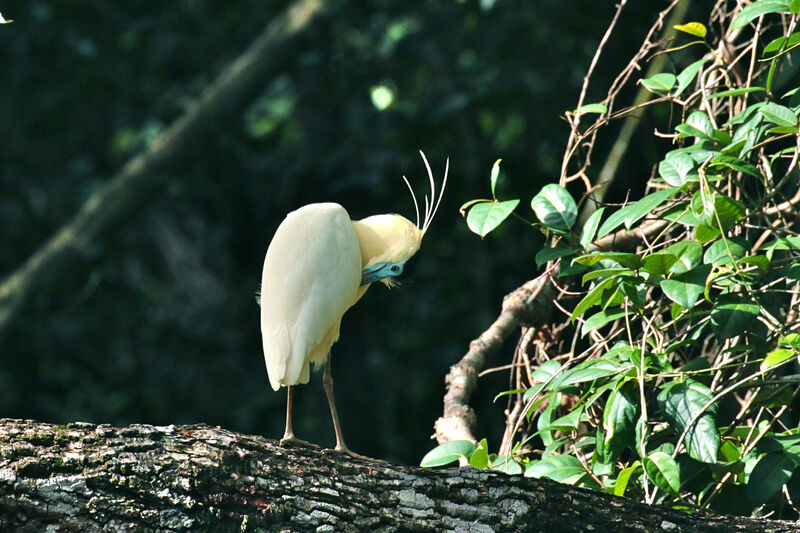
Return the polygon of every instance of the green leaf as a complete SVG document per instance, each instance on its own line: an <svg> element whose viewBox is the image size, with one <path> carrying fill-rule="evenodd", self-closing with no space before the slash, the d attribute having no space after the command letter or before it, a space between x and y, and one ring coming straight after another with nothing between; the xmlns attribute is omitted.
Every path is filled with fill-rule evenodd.
<svg viewBox="0 0 800 533"><path fill-rule="evenodd" d="M607 113L608 109L604 104L600 103L593 103L591 104L586 104L574 110L573 113L578 114L578 113L582 114L593 113L603 114Z"/></svg>
<svg viewBox="0 0 800 533"><path fill-rule="evenodd" d="M421 467L432 467L445 465L457 461L462 457L469 458L477 448L475 444L469 441L463 440L458 440L445 443L438 446L427 453L423 458L420 464Z"/></svg>
<svg viewBox="0 0 800 533"><path fill-rule="evenodd" d="M683 71L677 75L677 87L675 90L675 95L678 96L692 83L700 70L708 59L701 59L692 63L683 69Z"/></svg>
<svg viewBox="0 0 800 533"><path fill-rule="evenodd" d="M677 261L677 257L674 255L664 251L660 251L649 255L644 258L642 269L656 276L665 276L670 270L673 264Z"/></svg>
<svg viewBox="0 0 800 533"><path fill-rule="evenodd" d="M716 336L720 338L737 336L748 331L752 328L753 321L757 319L760 311L760 306L756 303L752 302L734 294L722 294L717 298L714 308L711 313L711 320L712 328Z"/></svg>
<svg viewBox="0 0 800 533"><path fill-rule="evenodd" d="M577 206L574 200L565 188L557 184L549 184L544 186L540 192L532 199L531 206L537 217L546 227L557 230L564 231L568 231L573 225L577 217Z"/></svg>
<svg viewBox="0 0 800 533"><path fill-rule="evenodd" d="M469 464L473 467L479 469L486 469L489 463L488 446L487 439L483 438L480 442L475 450L469 458Z"/></svg>
<svg viewBox="0 0 800 533"><path fill-rule="evenodd" d="M677 30L700 38L705 39L707 32L706 26L699 22L688 22L688 23L672 26Z"/></svg>
<svg viewBox="0 0 800 533"><path fill-rule="evenodd" d="M762 362L760 366L760 371L765 372L770 368L780 364L798 354L794 349L786 348L780 348L770 352Z"/></svg>
<svg viewBox="0 0 800 533"><path fill-rule="evenodd" d="M709 95L708 98L717 98L733 96L738 96L744 94L755 92L762 92L766 90L764 87L756 86L748 87L732 89L719 92Z"/></svg>
<svg viewBox="0 0 800 533"><path fill-rule="evenodd" d="M730 27L733 30L741 28L745 26L758 17L765 14L772 13L789 12L790 1L786 0L760 0L749 5L743 8L735 18Z"/></svg>
<svg viewBox="0 0 800 533"><path fill-rule="evenodd" d="M617 228L620 224L624 224L627 229L631 228L633 224L651 212L667 200L673 197L679 191L676 189L663 189L647 195L636 202L620 209L614 213L603 223L598 231L597 238L601 238Z"/></svg>
<svg viewBox="0 0 800 533"><path fill-rule="evenodd" d="M591 266L602 260L611 260L627 268L634 269L639 269L642 265L642 259L636 254L628 252L594 252L576 258L575 261L586 266Z"/></svg>
<svg viewBox="0 0 800 533"><path fill-rule="evenodd" d="M673 87L677 80L676 75L669 73L659 73L649 78L641 80L641 84L649 90L659 94L667 94Z"/></svg>
<svg viewBox="0 0 800 533"><path fill-rule="evenodd" d="M716 238L721 234L720 230L716 227L712 227L702 223L698 224L695 230L695 238L699 243L704 244L711 241Z"/></svg>
<svg viewBox="0 0 800 533"><path fill-rule="evenodd" d="M784 346L788 346L794 348L800 349L800 334L796 333L792 333L778 340L778 344Z"/></svg>
<svg viewBox="0 0 800 533"><path fill-rule="evenodd" d="M622 276L631 277L635 275L635 273L632 269L626 268L611 268L607 269L593 270L583 275L582 284L585 284L593 279L609 277L618 277Z"/></svg>
<svg viewBox="0 0 800 533"><path fill-rule="evenodd" d="M705 112L699 111L693 111L687 118L685 125L693 127L701 132L701 136L712 142L715 141L714 135L715 131L712 123Z"/></svg>
<svg viewBox="0 0 800 533"><path fill-rule="evenodd" d="M632 465L622 470L619 474L615 482L613 492L617 496L624 496L627 487L630 479L635 472L641 468L641 464L639 461L635 461Z"/></svg>
<svg viewBox="0 0 800 533"><path fill-rule="evenodd" d="M671 279L661 280L659 284L664 293L669 299L687 309L691 309L704 290L707 278L710 273L711 269L710 265L705 265L694 268L690 271L672 276Z"/></svg>
<svg viewBox="0 0 800 533"><path fill-rule="evenodd" d="M704 254L703 261L705 264L717 266L731 264L732 262L744 257L749 247L749 243L745 238L738 237L727 239L721 239L711 244Z"/></svg>
<svg viewBox="0 0 800 533"><path fill-rule="evenodd" d="M492 195L496 201L496 193L495 195L496 183L499 177L500 165L502 159L497 159L494 163L491 170L490 179Z"/></svg>
<svg viewBox="0 0 800 533"><path fill-rule="evenodd" d="M753 505L761 505L767 502L780 491L783 486L789 479L796 468L795 464L790 457L783 453L768 453L760 459L751 472L747 485L747 498Z"/></svg>
<svg viewBox="0 0 800 533"><path fill-rule="evenodd" d="M713 397L713 392L707 387L701 383L691 379L680 382L673 381L662 386L657 399L660 408L666 419L673 427L678 434L682 433L697 416L697 419L687 432L684 440L689 456L698 461L709 463L716 463L720 444L720 436L715 421L717 407L714 402L703 412L704 407Z"/></svg>
<svg viewBox="0 0 800 533"><path fill-rule="evenodd" d="M575 307L572 314L571 319L573 321L579 316L592 307L600 303L606 290L613 286L616 281L614 278L608 278L598 283Z"/></svg>
<svg viewBox="0 0 800 533"><path fill-rule="evenodd" d="M535 255L535 261L538 267L550 261L576 253L574 249L558 246L551 248L543 248Z"/></svg>
<svg viewBox="0 0 800 533"><path fill-rule="evenodd" d="M674 187L679 187L690 181L697 181L699 177L695 169L695 162L690 156L682 152L672 152L667 158L660 162L658 168L660 176L670 185Z"/></svg>
<svg viewBox="0 0 800 533"><path fill-rule="evenodd" d="M759 178L761 175L756 166L748 162L736 157L725 155L719 155L709 163L709 167L714 167L723 166L731 169L735 171L750 175Z"/></svg>
<svg viewBox="0 0 800 533"><path fill-rule="evenodd" d="M770 101L758 110L767 120L779 126L789 127L796 126L798 122L797 115L790 109Z"/></svg>
<svg viewBox="0 0 800 533"><path fill-rule="evenodd" d="M611 392L604 408L602 425L605 433L606 456L611 460L616 460L626 448L636 449L635 436L635 430L639 415L639 401L638 394L632 383L627 383L617 390Z"/></svg>
<svg viewBox="0 0 800 533"><path fill-rule="evenodd" d="M489 468L493 470L502 472L511 475L518 475L523 473L522 467L513 457L511 458L504 456L499 456L490 464Z"/></svg>
<svg viewBox="0 0 800 533"><path fill-rule="evenodd" d="M574 456L561 454L563 455L551 455L539 461L531 461L525 470L524 476L538 478L544 477L567 484L575 484L588 474L579 460Z"/></svg>
<svg viewBox="0 0 800 533"><path fill-rule="evenodd" d="M679 139L690 137L702 138L713 142L714 138L710 135L701 130L696 127L689 124L681 124L675 127L675 129L680 134L676 137Z"/></svg>
<svg viewBox="0 0 800 533"><path fill-rule="evenodd" d="M469 229L483 238L489 233L500 225L513 211L519 203L518 199L501 202L490 202L480 203L471 208L467 215L467 222Z"/></svg>
<svg viewBox="0 0 800 533"><path fill-rule="evenodd" d="M599 328L609 323L625 316L626 313L624 309L617 308L617 309L601 311L593 315L585 321L582 327L581 334L582 338L591 331Z"/></svg>
<svg viewBox="0 0 800 533"><path fill-rule="evenodd" d="M800 33L792 33L789 37L782 36L775 39L765 46L762 52L762 56L773 52L778 52L786 43L786 48L790 48L800 43Z"/></svg>
<svg viewBox="0 0 800 533"><path fill-rule="evenodd" d="M697 241L686 241L678 242L662 250L663 253L674 255L677 259L670 268L670 272L676 274L681 274L687 272L702 263L703 248Z"/></svg>
<svg viewBox="0 0 800 533"><path fill-rule="evenodd" d="M594 240L596 232L605 209L605 207L601 207L594 212L586 221L582 229L579 241L582 248L586 249Z"/></svg>
<svg viewBox="0 0 800 533"><path fill-rule="evenodd" d="M660 489L672 495L677 495L680 488L680 473L678 465L670 455L661 451L655 451L643 459L643 466L648 478Z"/></svg>
<svg viewBox="0 0 800 533"><path fill-rule="evenodd" d="M564 374L558 383L559 389L569 386L587 382L619 374L620 374L630 367L605 359L594 359L580 365Z"/></svg>
<svg viewBox="0 0 800 533"><path fill-rule="evenodd" d="M548 360L543 363L533 372L532 377L533 380L539 382L544 383L549 381L560 372L562 364L555 360Z"/></svg>

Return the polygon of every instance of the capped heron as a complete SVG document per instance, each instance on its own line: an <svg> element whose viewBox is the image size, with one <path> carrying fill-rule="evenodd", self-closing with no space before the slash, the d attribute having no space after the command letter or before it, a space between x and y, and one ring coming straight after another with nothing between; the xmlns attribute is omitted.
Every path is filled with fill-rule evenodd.
<svg viewBox="0 0 800 533"><path fill-rule="evenodd" d="M330 363L330 348L339 339L341 321L345 312L361 298L372 283L379 281L391 287L416 252L439 207L446 184L449 165L447 161L442 185L438 197L430 165L420 150L428 175L430 187L430 199L424 195L424 219L420 221L420 208L410 182L403 176L415 206L416 224L397 214L376 215L353 222L344 208L336 203L319 203L307 205L289 213L277 229L266 254L262 274L260 303L262 340L269 381L274 390L287 386L287 405L285 433L280 443L296 441L292 426L292 409L294 386L309 382L311 363L316 367L324 363L323 381L336 436L335 451L358 457L345 445L335 403Z"/></svg>

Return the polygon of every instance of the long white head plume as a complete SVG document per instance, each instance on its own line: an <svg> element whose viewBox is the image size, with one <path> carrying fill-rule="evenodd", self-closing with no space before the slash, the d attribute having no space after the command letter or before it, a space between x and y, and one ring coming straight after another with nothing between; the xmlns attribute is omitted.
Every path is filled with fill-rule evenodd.
<svg viewBox="0 0 800 533"><path fill-rule="evenodd" d="M430 187L430 200L426 194L424 197L424 219L420 227L420 211L418 202L414 192L407 178L403 176L404 181L410 191L415 208L416 220L416 227L424 234L429 227L434 218L442 199L444 191L446 186L449 168L449 157L447 160L442 185L437 198L435 183L431 168L424 153L420 149L420 154L424 162L428 175Z"/></svg>

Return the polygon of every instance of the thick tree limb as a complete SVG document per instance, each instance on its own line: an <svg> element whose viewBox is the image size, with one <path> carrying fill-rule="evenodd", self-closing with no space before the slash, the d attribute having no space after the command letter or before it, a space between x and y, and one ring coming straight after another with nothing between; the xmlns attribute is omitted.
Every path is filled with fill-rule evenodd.
<svg viewBox="0 0 800 533"><path fill-rule="evenodd" d="M498 350L509 336L522 324L534 327L549 323L554 306L551 302L556 292L551 280L558 276L559 268L558 264L535 279L529 281L505 297L500 315L486 331L470 343L469 351L450 370L445 379L447 390L444 399L443 415L435 422L435 437L440 444L455 440L477 441L473 433L476 421L475 413L469 405L469 401L477 385L477 378L487 358ZM654 220L643 224L638 229L617 231L598 240L589 247L589 252L612 247L616 250L633 249L668 226L668 221Z"/></svg>
<svg viewBox="0 0 800 533"><path fill-rule="evenodd" d="M90 255L101 232L139 208L163 178L163 170L173 164L205 135L218 127L220 119L233 113L246 105L262 86L262 78L270 66L273 55L290 38L306 27L323 6L322 0L299 0L267 26L265 30L236 61L223 71L182 116L161 134L145 152L133 158L109 181L105 187L86 201L76 215L0 285L0 342L10 324L34 291L43 286L52 277L52 273L71 266L78 258Z"/></svg>
<svg viewBox="0 0 800 533"><path fill-rule="evenodd" d="M122 428L81 423L62 426L8 419L0 420L0 528L5 531L193 531L346 531L351 532L438 531L632 531L775 532L796 530L793 523L735 518L703 517L636 503L629 500L553 482L472 469L430 470L359 461L309 448L282 448L274 441L202 425L157 427L138 425Z"/></svg>

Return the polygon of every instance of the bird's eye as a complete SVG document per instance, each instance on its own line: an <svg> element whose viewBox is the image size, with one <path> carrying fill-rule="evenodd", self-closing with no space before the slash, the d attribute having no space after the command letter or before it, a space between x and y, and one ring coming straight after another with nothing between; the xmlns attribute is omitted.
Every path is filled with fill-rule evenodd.
<svg viewBox="0 0 800 533"><path fill-rule="evenodd" d="M392 273L397 273L400 271L400 267L396 265L392 266L391 269L390 269Z"/></svg>

